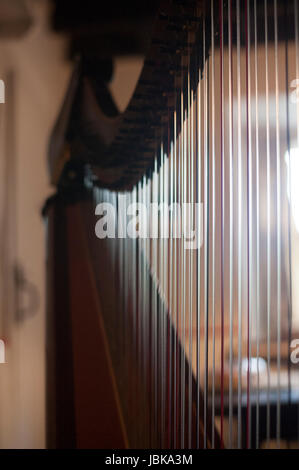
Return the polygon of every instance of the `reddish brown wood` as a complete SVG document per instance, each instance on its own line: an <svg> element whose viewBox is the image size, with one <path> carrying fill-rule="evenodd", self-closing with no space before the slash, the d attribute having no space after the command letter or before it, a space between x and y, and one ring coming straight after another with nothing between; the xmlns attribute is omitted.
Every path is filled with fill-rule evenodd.
<svg viewBox="0 0 299 470"><path fill-rule="evenodd" d="M110 353L103 323L98 293L94 283L82 222L78 214L80 203L69 205L57 198L48 209L48 304L47 327L47 422L48 446L52 448L126 448L127 442L113 369L111 363Z"/></svg>
<svg viewBox="0 0 299 470"><path fill-rule="evenodd" d="M70 311L69 304L68 259L65 206L57 200L47 209L47 312L46 335L46 355L47 369L46 373L47 415L47 447L52 448L74 448L76 444L75 439L74 405L73 398L73 370Z"/></svg>
<svg viewBox="0 0 299 470"><path fill-rule="evenodd" d="M126 437L115 378L110 355L109 347L103 322L99 296L95 283L94 276L90 262L85 232L82 225L82 218L79 211L79 204L67 207L67 222L69 258L70 300L72 327L73 357L74 371L74 394L77 448L122 448L126 447Z"/></svg>

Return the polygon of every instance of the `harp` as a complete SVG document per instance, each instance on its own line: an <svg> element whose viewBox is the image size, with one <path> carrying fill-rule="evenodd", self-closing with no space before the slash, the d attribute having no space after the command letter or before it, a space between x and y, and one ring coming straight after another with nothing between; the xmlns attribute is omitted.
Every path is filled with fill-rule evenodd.
<svg viewBox="0 0 299 470"><path fill-rule="evenodd" d="M249 448L299 446L299 409L297 352L298 320L297 294L298 212L297 178L299 153L299 69L298 0L192 1L167 0L156 3L147 15L143 46L146 51L143 68L129 105L123 114L118 112L102 74L103 62L95 55L95 27L84 36L84 49L74 68L74 73L50 141L49 164L52 182L57 185L57 192L46 204L48 248L48 360L48 440L51 447L216 448Z"/></svg>

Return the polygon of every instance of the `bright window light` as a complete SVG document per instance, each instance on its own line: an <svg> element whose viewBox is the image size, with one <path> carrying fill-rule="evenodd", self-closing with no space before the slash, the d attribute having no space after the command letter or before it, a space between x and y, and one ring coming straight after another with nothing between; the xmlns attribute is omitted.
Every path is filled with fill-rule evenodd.
<svg viewBox="0 0 299 470"><path fill-rule="evenodd" d="M251 373L255 374L265 372L267 369L267 362L261 357L253 357L248 361L247 357L243 359L241 365L242 371L243 373L247 373L248 369L248 364L250 364L250 369Z"/></svg>

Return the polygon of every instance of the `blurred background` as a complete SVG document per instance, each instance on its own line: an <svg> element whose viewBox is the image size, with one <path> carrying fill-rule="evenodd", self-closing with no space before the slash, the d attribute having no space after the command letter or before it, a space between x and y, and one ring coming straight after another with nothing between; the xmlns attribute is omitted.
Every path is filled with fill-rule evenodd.
<svg viewBox="0 0 299 470"><path fill-rule="evenodd" d="M69 53L69 42L64 35L53 32L51 21L54 5L49 0L0 0L0 79L5 83L5 103L0 106L0 337L5 343L6 364L0 364L0 448L41 448L45 446L45 292L46 229L41 213L45 199L55 191L51 186L47 165L47 150L50 134L63 100L70 77L72 65ZM110 89L121 110L125 108L133 89L142 64L140 57L122 57L115 61L114 77L110 85Z"/></svg>
<svg viewBox="0 0 299 470"><path fill-rule="evenodd" d="M65 91L70 72L70 64L66 59L66 40L50 30L49 22L51 5L47 0L11 1L0 0L0 77L5 83L5 104L0 105L1 120L0 125L0 247L1 253L0 296L0 336L5 342L6 364L0 364L0 448L39 448L45 446L45 253L45 229L41 211L45 199L50 193L46 154L49 136Z"/></svg>

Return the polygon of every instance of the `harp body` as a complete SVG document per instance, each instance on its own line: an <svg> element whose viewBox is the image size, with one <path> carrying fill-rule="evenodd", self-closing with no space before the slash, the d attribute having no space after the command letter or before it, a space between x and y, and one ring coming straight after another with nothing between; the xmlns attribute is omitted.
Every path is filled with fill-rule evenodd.
<svg viewBox="0 0 299 470"><path fill-rule="evenodd" d="M298 373L292 346L298 332L296 277L297 244L295 175L299 156L299 121L297 91L292 80L299 75L298 1L217 1L208 2L161 2L151 19L149 30L152 38L135 92L125 113L118 113L103 79L97 75L92 59L84 57L77 65L51 140L50 151L51 176L58 186L58 194L48 201L45 210L48 220L48 427L49 445L53 447L210 448L230 447L241 448L298 446Z"/></svg>

